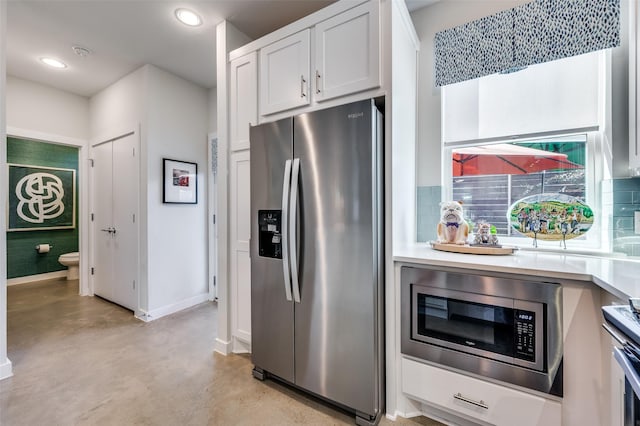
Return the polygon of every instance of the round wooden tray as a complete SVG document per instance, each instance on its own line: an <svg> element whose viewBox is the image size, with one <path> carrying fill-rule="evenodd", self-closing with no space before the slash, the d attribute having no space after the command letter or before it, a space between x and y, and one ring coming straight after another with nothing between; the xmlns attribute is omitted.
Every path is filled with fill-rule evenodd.
<svg viewBox="0 0 640 426"><path fill-rule="evenodd" d="M464 245L438 243L433 241L430 243L433 249L449 252L469 254L492 255L508 255L512 254L517 249L513 247L488 247Z"/></svg>

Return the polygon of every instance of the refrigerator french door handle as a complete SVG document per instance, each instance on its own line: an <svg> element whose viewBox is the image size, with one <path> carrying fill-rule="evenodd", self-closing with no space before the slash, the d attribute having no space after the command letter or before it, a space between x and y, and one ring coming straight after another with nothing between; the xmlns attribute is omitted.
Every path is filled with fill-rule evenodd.
<svg viewBox="0 0 640 426"><path fill-rule="evenodd" d="M293 167L291 183L291 194L289 218L289 228L291 268L291 276L293 292L293 298L295 302L300 303L300 292L298 276L297 241L296 235L297 223L297 201L298 195L299 181L300 161L298 157L293 160Z"/></svg>
<svg viewBox="0 0 640 426"><path fill-rule="evenodd" d="M289 253L288 226L288 219L289 207L288 203L291 184L291 160L286 160L284 172L282 194L282 221L281 225L282 233L282 259L285 290L285 294L288 301L292 301L291 281L291 277L289 263Z"/></svg>

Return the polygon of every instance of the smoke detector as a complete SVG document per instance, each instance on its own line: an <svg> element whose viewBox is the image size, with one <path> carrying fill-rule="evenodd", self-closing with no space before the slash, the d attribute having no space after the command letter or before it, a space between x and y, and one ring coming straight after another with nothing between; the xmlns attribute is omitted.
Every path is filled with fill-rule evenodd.
<svg viewBox="0 0 640 426"><path fill-rule="evenodd" d="M86 57L92 54L91 50L81 46L76 45L72 46L72 50L73 50L75 54L81 57Z"/></svg>

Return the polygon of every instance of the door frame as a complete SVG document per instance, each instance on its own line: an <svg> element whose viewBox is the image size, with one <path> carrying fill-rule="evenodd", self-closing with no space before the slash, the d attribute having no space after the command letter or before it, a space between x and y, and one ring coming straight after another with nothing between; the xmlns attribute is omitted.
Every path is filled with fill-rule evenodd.
<svg viewBox="0 0 640 426"><path fill-rule="evenodd" d="M7 137L12 137L23 138L45 143L50 143L74 147L78 148L78 173L79 177L78 192L79 203L78 220L80 264L79 267L79 295L84 296L92 295L91 285L89 279L89 262L82 259L89 259L90 235L89 208L89 199L88 195L89 183L89 144L87 140L31 130L15 127L8 126L6 131Z"/></svg>
<svg viewBox="0 0 640 426"><path fill-rule="evenodd" d="M216 165L214 161L213 142L219 143L217 133L208 133L207 148L208 157L207 162L207 171L208 211L207 215L208 241L208 277L209 301L217 301L219 284L218 275L218 226L217 219L219 218L218 211L218 180L217 176L219 172L219 145L217 146L216 159ZM216 173L212 173L215 165Z"/></svg>
<svg viewBox="0 0 640 426"><path fill-rule="evenodd" d="M138 204L136 207L137 236L138 242L136 254L137 258L136 283L136 307L134 311L134 316L141 319L146 318L143 308L141 297L142 292L141 287L147 284L142 282L141 277L140 259L142 258L141 230L144 225L141 210L141 195L143 190L142 181L142 168L141 160L142 156L141 147L141 134L139 125L132 125L122 127L118 130L98 138L93 139L89 145L89 156L86 162L90 171L90 177L88 183L91 194L86 215L87 224L89 232L88 251L87 273L89 278L89 294L93 296L95 287L94 276L90 274L90 266L95 264L96 249L95 244L97 240L97 236L94 223L89 219L95 205L95 175L90 164L94 161L93 154L93 150L96 146L115 141L122 138L132 135L136 137L136 144L138 163Z"/></svg>

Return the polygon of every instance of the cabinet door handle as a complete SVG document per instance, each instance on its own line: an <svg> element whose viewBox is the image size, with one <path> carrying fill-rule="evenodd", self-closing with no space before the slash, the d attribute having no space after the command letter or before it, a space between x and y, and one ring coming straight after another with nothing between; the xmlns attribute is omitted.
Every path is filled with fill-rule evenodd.
<svg viewBox="0 0 640 426"><path fill-rule="evenodd" d="M459 393L453 395L454 399L456 399L475 406L485 409L489 409L488 405L482 400L478 401L473 400L468 398Z"/></svg>
<svg viewBox="0 0 640 426"><path fill-rule="evenodd" d="M306 81L303 74L302 76L301 74L300 90L301 94L301 98L307 97L306 96L305 90L305 85Z"/></svg>
<svg viewBox="0 0 640 426"><path fill-rule="evenodd" d="M321 90L320 89L320 78L321 78L320 74L318 70L316 70L315 74L315 78L316 94L320 94Z"/></svg>

